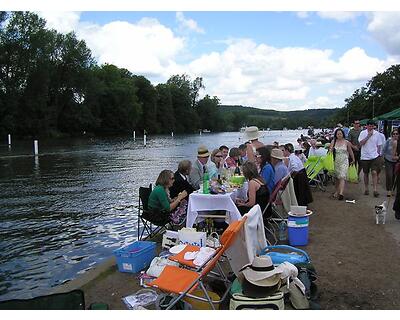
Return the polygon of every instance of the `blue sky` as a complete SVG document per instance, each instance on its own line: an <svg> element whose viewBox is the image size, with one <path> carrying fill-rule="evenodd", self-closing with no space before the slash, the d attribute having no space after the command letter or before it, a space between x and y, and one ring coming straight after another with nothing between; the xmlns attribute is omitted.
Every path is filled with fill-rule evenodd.
<svg viewBox="0 0 400 320"><path fill-rule="evenodd" d="M313 11L309 12L289 11L240 11L234 12L204 11L64 11L39 11L40 15L48 21L48 26L63 32L75 31L79 39L85 40L99 64L111 63L147 77L154 84L165 81L172 75L185 73L193 77L202 76L205 86L202 95L218 96L222 104L238 104L266 109L289 110L342 107L345 99L377 73L400 61L400 12L359 12Z"/></svg>

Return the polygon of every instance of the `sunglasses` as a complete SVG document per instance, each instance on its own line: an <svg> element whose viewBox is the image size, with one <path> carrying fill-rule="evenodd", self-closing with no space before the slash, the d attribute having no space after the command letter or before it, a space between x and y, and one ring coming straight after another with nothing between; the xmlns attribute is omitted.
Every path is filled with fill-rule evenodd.
<svg viewBox="0 0 400 320"><path fill-rule="evenodd" d="M392 135L399 135L399 133L392 133Z"/></svg>
<svg viewBox="0 0 400 320"><path fill-rule="evenodd" d="M224 156L220 155L215 155L215 157L223 158L222 157Z"/></svg>

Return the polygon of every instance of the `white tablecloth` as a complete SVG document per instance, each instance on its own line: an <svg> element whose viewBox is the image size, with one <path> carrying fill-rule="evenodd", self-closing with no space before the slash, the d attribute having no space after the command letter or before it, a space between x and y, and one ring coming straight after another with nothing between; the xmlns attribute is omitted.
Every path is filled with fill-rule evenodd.
<svg viewBox="0 0 400 320"><path fill-rule="evenodd" d="M234 202L232 198L233 197L232 193L220 194L205 194L193 192L189 197L187 212L186 227L192 227L195 222L198 215L198 211L208 211L223 210L227 211L225 221L229 224L234 221L241 219L241 215Z"/></svg>

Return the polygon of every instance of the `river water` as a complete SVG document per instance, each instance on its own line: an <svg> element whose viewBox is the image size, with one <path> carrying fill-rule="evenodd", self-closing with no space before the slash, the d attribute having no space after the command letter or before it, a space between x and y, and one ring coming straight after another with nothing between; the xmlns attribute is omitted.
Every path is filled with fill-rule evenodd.
<svg viewBox="0 0 400 320"><path fill-rule="evenodd" d="M49 293L50 288L68 281L89 270L96 264L112 256L114 250L137 239L137 216L138 188L153 183L162 169L176 170L178 162L183 159L194 160L199 144L205 144L210 150L224 144L230 147L237 146L242 142L240 133L236 132L215 134L162 136L147 136L147 147L143 147L143 138L111 138L103 139L93 138L44 141L39 141L39 157L33 157L33 141L14 141L11 148L3 144L0 149L0 300L19 298L28 298ZM260 140L267 144L277 141L281 143L290 142L294 143L301 133L306 134L306 131L288 130L290 131L267 131Z"/></svg>

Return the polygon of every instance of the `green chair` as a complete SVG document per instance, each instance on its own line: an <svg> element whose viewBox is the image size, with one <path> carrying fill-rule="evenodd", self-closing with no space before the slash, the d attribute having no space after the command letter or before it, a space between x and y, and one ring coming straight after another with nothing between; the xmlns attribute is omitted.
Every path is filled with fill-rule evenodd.
<svg viewBox="0 0 400 320"><path fill-rule="evenodd" d="M314 165L311 167L309 171L307 171L307 176L309 180L310 186L315 186L321 190L322 191L326 191L326 189L324 185L324 174L325 176L324 169L323 157L315 157L317 158Z"/></svg>

